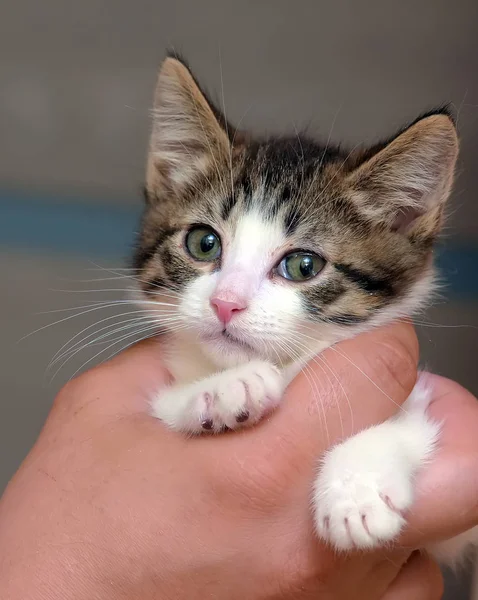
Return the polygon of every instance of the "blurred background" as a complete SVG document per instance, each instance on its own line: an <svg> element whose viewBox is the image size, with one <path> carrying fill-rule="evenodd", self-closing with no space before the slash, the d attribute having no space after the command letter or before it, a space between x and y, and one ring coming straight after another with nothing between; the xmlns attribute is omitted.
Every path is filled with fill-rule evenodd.
<svg viewBox="0 0 478 600"><path fill-rule="evenodd" d="M304 126L326 138L347 143L370 142L390 133L428 108L451 100L457 113L462 149L449 226L439 260L446 285L442 297L422 318L419 328L423 361L430 369L458 380L478 395L477 343L478 298L478 168L478 3L474 0L371 1L201 0L191 1L63 0L2 0L0 13L0 267L2 276L0 353L0 491L35 440L55 393L76 371L106 358L132 341L127 332L113 334L115 318L93 325L126 309L96 303L119 300L129 281L124 275L142 204L141 190L149 126L149 109L157 68L167 46L185 54L200 80L226 108L227 118L259 131L291 132ZM470 598L470 575L462 571L458 579L449 577L446 598L457 600ZM100 345L92 332L109 326L109 337Z"/></svg>

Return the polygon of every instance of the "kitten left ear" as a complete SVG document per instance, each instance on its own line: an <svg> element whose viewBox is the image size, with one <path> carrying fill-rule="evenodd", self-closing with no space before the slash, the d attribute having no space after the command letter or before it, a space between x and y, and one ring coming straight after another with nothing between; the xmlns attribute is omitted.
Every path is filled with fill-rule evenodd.
<svg viewBox="0 0 478 600"><path fill-rule="evenodd" d="M229 159L230 143L226 132L219 122L214 109L199 87L186 65L177 58L167 57L161 66L154 98L152 134L151 133L146 186L148 190L155 191L162 187L178 191L186 185L191 184L199 177L206 174L211 167L218 169Z"/></svg>
<svg viewBox="0 0 478 600"><path fill-rule="evenodd" d="M405 233L417 233L427 236L437 233L440 226L443 207L450 193L458 151L458 140L455 126L448 113L438 113L421 118L368 158L346 177L353 198L365 215L373 220L384 224L393 230Z"/></svg>

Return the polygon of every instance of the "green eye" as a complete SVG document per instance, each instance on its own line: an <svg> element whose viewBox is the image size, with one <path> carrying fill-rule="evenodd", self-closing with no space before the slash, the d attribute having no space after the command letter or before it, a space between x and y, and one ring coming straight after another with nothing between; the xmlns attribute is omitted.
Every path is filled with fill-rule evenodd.
<svg viewBox="0 0 478 600"><path fill-rule="evenodd" d="M308 280L314 277L322 270L325 265L325 260L317 255L311 253L301 252L295 252L284 257L277 267L277 273L286 279L299 282Z"/></svg>
<svg viewBox="0 0 478 600"><path fill-rule="evenodd" d="M219 236L210 228L205 226L199 226L190 230L185 241L186 247L191 256L195 259L201 261L213 261L219 257L221 253L221 244Z"/></svg>

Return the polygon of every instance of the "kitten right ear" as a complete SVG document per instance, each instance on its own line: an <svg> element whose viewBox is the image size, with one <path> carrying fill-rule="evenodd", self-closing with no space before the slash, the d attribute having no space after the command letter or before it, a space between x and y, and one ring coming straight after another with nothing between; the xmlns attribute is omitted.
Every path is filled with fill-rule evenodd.
<svg viewBox="0 0 478 600"><path fill-rule="evenodd" d="M193 183L197 178L206 174L211 168L218 169L223 165L227 166L230 155L230 143L227 135L217 118L213 109L186 66L176 58L168 57L161 66L154 98L152 135L151 133L146 182L147 189L157 193L159 189L181 192L182 188Z"/></svg>
<svg viewBox="0 0 478 600"><path fill-rule="evenodd" d="M458 151L458 140L455 126L447 111L443 110L420 118L390 141L372 152L346 179L354 201L366 216L389 227L395 231L407 234L414 232L426 237L437 233L440 226L443 207L450 193Z"/></svg>

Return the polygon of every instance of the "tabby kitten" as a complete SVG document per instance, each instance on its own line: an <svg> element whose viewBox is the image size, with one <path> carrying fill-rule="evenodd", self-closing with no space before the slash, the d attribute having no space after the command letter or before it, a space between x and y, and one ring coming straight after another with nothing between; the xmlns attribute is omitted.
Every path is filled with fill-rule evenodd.
<svg viewBox="0 0 478 600"><path fill-rule="evenodd" d="M444 206L450 192L459 145L453 120L445 108L424 115L390 139L368 149L348 152L299 136L257 139L232 127L201 90L185 63L171 56L162 64L154 100L153 125L147 168L146 207L135 263L141 283L137 300L147 308L152 306L168 340L165 345L167 363L176 383L158 393L152 404L153 414L171 428L189 433L214 432L253 425L279 404L286 385L312 355L343 339L413 312L426 301L434 282L433 245L441 228ZM313 506L318 534L338 549L373 548L394 539L404 525L403 512L413 501L413 476L433 450L439 427L427 418L428 392L420 380L401 413L391 420L357 434L329 451L315 484ZM474 535L470 532L432 549L441 558L453 562Z"/></svg>

